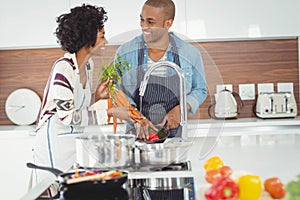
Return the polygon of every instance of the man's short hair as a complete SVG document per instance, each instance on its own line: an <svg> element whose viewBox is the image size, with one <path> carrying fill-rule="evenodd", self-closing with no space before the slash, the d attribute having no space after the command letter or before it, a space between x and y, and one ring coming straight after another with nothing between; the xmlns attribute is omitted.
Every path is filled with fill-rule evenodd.
<svg viewBox="0 0 300 200"><path fill-rule="evenodd" d="M175 5L173 1L171 0L147 0L145 3L145 5L147 5L157 8L163 8L165 12L165 17L168 19L173 19L174 21L175 15Z"/></svg>

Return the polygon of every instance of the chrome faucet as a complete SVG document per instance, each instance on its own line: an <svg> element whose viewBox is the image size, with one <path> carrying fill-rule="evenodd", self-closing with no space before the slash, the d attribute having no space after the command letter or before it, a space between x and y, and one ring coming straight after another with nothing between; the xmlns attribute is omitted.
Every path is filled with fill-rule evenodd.
<svg viewBox="0 0 300 200"><path fill-rule="evenodd" d="M182 127L182 138L186 139L187 137L187 131L186 133L187 127L187 116L186 103L185 80L184 75L180 67L176 64L172 62L168 61L161 61L153 64L148 68L144 76L139 89L139 94L141 98L141 102L142 102L142 98L144 95L150 76L153 71L158 68L163 67L169 67L175 70L180 80L180 117L181 121L180 124Z"/></svg>

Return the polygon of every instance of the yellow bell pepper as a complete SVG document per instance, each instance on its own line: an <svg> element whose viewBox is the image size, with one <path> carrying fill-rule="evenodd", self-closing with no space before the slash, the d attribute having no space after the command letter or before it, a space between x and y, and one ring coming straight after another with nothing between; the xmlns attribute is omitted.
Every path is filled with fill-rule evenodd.
<svg viewBox="0 0 300 200"><path fill-rule="evenodd" d="M214 156L212 157L211 157L205 161L204 165L204 169L207 171L212 170L219 170L223 165L224 167L224 162L222 160L219 156Z"/></svg>
<svg viewBox="0 0 300 200"><path fill-rule="evenodd" d="M248 174L240 177L238 181L239 191L239 200L257 200L260 198L262 191L263 187L262 186L262 182L260 176L256 175Z"/></svg>

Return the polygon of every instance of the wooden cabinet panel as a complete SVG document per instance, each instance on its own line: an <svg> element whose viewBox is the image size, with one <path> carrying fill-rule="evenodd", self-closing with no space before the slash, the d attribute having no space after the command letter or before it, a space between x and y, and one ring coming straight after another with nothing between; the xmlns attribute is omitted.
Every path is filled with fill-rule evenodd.
<svg viewBox="0 0 300 200"><path fill-rule="evenodd" d="M299 72L298 49L298 38L293 39L256 40L238 41L219 41L194 43L202 53L205 67L208 91L208 96L195 115L189 115L189 118L208 118L208 108L214 101L213 96L215 92L215 88L217 84L233 84L233 91L238 92L238 84L256 83L256 94L257 92L257 83L274 83L275 91L277 90L276 86L278 82L293 82L296 100L299 108ZM7 97L13 90L24 87L31 89L37 92L42 99L44 88L50 72L53 62L58 58L63 55L63 51L57 48L50 48L48 49L33 49L11 50L4 50L0 51L0 125L7 125L11 124L5 113L5 101ZM107 46L103 56L93 55L96 67L111 61L118 45ZM255 105L255 100L244 101L244 108L240 110L240 117L254 117L253 108Z"/></svg>
<svg viewBox="0 0 300 200"><path fill-rule="evenodd" d="M203 53L207 78L207 82L209 90L209 95L204 103L200 108L200 113L189 117L196 118L208 118L207 107L215 101L212 97L216 91L216 84L233 84L233 92L238 92L238 85L241 84L256 83L256 96L257 94L257 83L274 83L274 91L278 91L276 86L278 82L293 82L295 97L299 107L299 72L298 49L298 40L296 39L279 40L262 40L240 41L209 42L205 43L200 43L201 47L200 49ZM255 105L255 100L244 101L244 108L240 110L240 114L239 117L256 117L252 110Z"/></svg>

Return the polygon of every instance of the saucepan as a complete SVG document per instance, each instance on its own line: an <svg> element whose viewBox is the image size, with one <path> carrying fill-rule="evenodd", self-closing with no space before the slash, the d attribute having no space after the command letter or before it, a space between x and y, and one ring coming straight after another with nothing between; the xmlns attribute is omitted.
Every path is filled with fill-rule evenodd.
<svg viewBox="0 0 300 200"><path fill-rule="evenodd" d="M57 169L49 167L39 166L32 163L27 163L27 167L35 169L47 170L57 176L59 182L62 186L63 190L71 192L76 191L92 191L105 189L118 188L122 186L126 182L128 178L128 172L123 170L99 169L101 168L85 168L79 167L65 173Z"/></svg>
<svg viewBox="0 0 300 200"><path fill-rule="evenodd" d="M86 148L89 154L90 159L93 159L94 164L91 166L95 167L95 166L103 168L126 168L132 164L132 155L133 157L132 149L134 148L134 144L136 140L136 136L127 134L114 134L104 133L98 134L91 133L87 134L84 134L76 138L82 143L83 148Z"/></svg>
<svg viewBox="0 0 300 200"><path fill-rule="evenodd" d="M136 146L140 151L139 150L140 156L140 165L143 166L166 166L175 163L182 163L187 161L188 159L188 152L192 144L192 143L181 138L169 138L163 143L158 143L150 144L138 142L136 142Z"/></svg>

